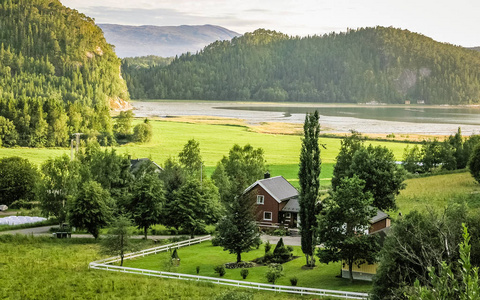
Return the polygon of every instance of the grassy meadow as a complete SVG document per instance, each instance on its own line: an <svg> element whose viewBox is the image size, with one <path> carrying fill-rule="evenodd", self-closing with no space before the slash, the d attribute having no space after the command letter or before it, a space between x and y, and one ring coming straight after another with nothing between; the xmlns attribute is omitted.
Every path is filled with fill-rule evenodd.
<svg viewBox="0 0 480 300"><path fill-rule="evenodd" d="M177 252L181 261L179 267L173 267L169 265L171 252L164 252L159 254L146 256L141 258L125 261L124 265L128 267L180 273L196 275L196 266L200 267L199 276L218 277L220 276L214 272L214 267L222 264L236 261L236 254L231 254L227 251L223 251L221 246L212 246L212 242L202 242L204 243L178 249ZM294 250L294 256L299 257L284 264L284 276L279 279L275 284L290 286L290 278L295 276L298 280L297 286L316 288L338 290L361 292L368 292L371 287L371 282L355 281L354 284L350 284L349 280L335 277L339 274L341 267L341 263L319 264L313 269L305 269L301 267L305 265L305 259L300 247L295 245ZM269 284L265 276L268 266L258 266L249 269L249 276L243 281L248 281ZM264 244L258 249L242 254L242 261L251 261L264 255ZM240 269L226 269L226 274L221 278L236 280L243 280L240 274ZM272 245L272 251L276 245Z"/></svg>
<svg viewBox="0 0 480 300"><path fill-rule="evenodd" d="M134 158L149 157L161 165L168 157L176 157L188 140L193 139L199 141L205 165L205 170L208 175L212 173L217 163L231 148L235 144L243 145L250 144L255 147L260 147L264 149L265 156L269 170L272 176L282 175L295 185L298 185L298 163L301 144L301 135L290 135L259 133L252 130L247 126L240 125L176 122L161 120L151 120L153 131L153 137L150 142L143 144L131 143L115 147L119 153L128 153ZM26 158L38 165L50 158L65 154L70 155L70 149L46 148L0 148L0 157L19 156ZM321 138L320 142L326 147L321 149L322 169L321 179L324 186L329 186L329 182L332 175L335 158L338 153L341 139L335 138ZM397 159L401 160L406 143L371 141L375 145L384 145L393 151ZM134 122L141 122L141 119Z"/></svg>
<svg viewBox="0 0 480 300"><path fill-rule="evenodd" d="M88 269L88 263L103 257L99 253L99 245L92 239L68 239L64 240L15 235L1 235L0 240L0 299L7 299L171 299L221 299L225 293L244 293L251 294L254 299L271 299L273 295L278 299L309 299L311 298L268 292L259 292L220 286L212 284L165 279L130 274Z"/></svg>
<svg viewBox="0 0 480 300"><path fill-rule="evenodd" d="M423 210L430 207L434 209L441 210L451 201L458 199L465 199L470 210L480 210L480 186L473 178L469 172L456 173L409 179L405 180L406 187L397 197L397 204L400 211L405 214L413 210Z"/></svg>

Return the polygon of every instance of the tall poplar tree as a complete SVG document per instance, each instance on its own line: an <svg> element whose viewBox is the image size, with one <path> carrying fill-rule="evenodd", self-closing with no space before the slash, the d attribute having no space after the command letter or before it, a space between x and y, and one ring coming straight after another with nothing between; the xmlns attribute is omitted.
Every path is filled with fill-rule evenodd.
<svg viewBox="0 0 480 300"><path fill-rule="evenodd" d="M304 137L302 140L302 147L300 157L299 173L300 195L299 201L300 207L300 221L301 243L302 250L306 257L306 265L313 267L315 264L314 252L315 254L315 229L317 225L315 211L315 205L317 201L320 183L319 178L321 167L320 150L318 141L320 129L318 110L311 114L307 114L305 119L304 128Z"/></svg>

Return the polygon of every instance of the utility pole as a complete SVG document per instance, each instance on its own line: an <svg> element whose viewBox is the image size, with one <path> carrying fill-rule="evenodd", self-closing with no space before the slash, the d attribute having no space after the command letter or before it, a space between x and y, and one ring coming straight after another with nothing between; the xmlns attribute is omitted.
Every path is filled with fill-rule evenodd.
<svg viewBox="0 0 480 300"><path fill-rule="evenodd" d="M80 135L84 134L82 133L75 133L72 135L75 135L75 153L77 154L79 150L80 139ZM74 139L71 139L71 160L73 161L74 156L73 155L73 149Z"/></svg>

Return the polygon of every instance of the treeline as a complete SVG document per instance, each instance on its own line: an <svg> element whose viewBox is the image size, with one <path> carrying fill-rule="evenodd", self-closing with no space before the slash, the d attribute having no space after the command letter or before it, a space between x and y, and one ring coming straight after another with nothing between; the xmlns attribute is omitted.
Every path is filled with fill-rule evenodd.
<svg viewBox="0 0 480 300"><path fill-rule="evenodd" d="M438 172L440 170L453 171L451 170L465 169L470 161L475 148L480 143L480 135L472 135L468 137L463 137L461 133L461 129L459 126L457 133L448 137L442 142L435 138L430 140L424 140L420 148L418 145L411 147L407 146L404 151L403 160L402 164L405 170L411 173L417 174Z"/></svg>
<svg viewBox="0 0 480 300"><path fill-rule="evenodd" d="M65 7L57 0L0 0L0 140L4 147L16 145L35 147L42 146L67 146L71 133L79 132L101 136L100 142L108 144L113 141L112 123L109 112L110 101L118 98L129 99L125 83L119 73L120 63L111 46L106 43L101 30L97 27L92 19L72 9Z"/></svg>
<svg viewBox="0 0 480 300"><path fill-rule="evenodd" d="M122 68L132 98L167 99L248 100L275 101L295 101L353 103L376 101L386 103L402 103L406 100L422 100L429 104L468 104L480 102L480 52L437 42L425 36L407 31L393 28L376 27L351 30L346 33L333 33L321 36L292 37L276 32L262 29L228 41L218 41L211 44L195 55L188 53L178 57L169 66L137 66L127 59L123 61Z"/></svg>

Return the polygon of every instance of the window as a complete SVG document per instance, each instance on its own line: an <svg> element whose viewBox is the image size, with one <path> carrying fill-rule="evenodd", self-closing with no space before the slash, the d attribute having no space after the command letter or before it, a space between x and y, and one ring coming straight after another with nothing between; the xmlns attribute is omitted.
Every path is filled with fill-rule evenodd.
<svg viewBox="0 0 480 300"><path fill-rule="evenodd" d="M257 195L257 204L263 205L264 203L264 196L262 195Z"/></svg>
<svg viewBox="0 0 480 300"><path fill-rule="evenodd" d="M264 214L264 220L271 221L272 219L272 213L270 212L265 211Z"/></svg>
<svg viewBox="0 0 480 300"><path fill-rule="evenodd" d="M287 212L289 213L285 213L285 218L291 218L291 213Z"/></svg>

